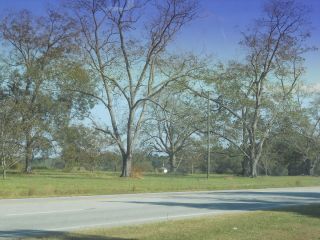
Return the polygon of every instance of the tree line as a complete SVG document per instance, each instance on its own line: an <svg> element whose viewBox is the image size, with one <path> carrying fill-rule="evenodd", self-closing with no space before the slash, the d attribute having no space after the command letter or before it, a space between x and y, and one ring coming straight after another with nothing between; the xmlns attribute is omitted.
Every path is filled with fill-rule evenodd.
<svg viewBox="0 0 320 240"><path fill-rule="evenodd" d="M118 0L71 0L56 8L50 8L42 17L25 10L8 14L1 20L0 29L0 82L0 118L0 152L3 175L13 166L23 163L25 173L31 173L33 163L51 159L56 167L66 168L74 166L82 166L89 170L100 169L121 170L121 177L131 177L134 166L144 166L147 170L168 166L170 172L186 172L205 171L207 166L205 161L210 154L212 164L209 170L220 173L225 172L255 177L259 174L274 175L314 175L320 173L320 133L319 96L304 85L304 55L316 49L307 44L311 35L308 17L309 7L293 1L272 0L265 3L260 19L255 19L239 40L243 55L238 59L231 59L226 63L218 62L214 59L186 52L181 54L170 47L177 35L191 22L199 16L199 2L194 0L141 1ZM98 106L103 112L100 117L92 116L92 109Z"/></svg>

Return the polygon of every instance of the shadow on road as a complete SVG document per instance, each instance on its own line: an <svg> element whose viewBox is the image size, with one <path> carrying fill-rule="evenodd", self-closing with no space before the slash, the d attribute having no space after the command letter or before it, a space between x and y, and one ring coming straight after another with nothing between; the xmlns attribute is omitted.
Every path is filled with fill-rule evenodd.
<svg viewBox="0 0 320 240"><path fill-rule="evenodd" d="M248 196L252 195L259 196L277 196L292 197L310 198L319 199L320 202L320 193L318 192L262 192L264 191L259 192L252 190L255 192L249 191L244 191L226 192L213 192L209 194L215 194L232 195L236 194L237 195L241 195Z"/></svg>
<svg viewBox="0 0 320 240"><path fill-rule="evenodd" d="M184 196L178 194L172 197L179 200L169 201L142 201L138 200L132 201L116 201L114 202L130 203L134 204L151 205L174 207L180 207L201 209L221 211L242 211L269 210L290 212L294 212L298 214L306 215L313 217L320 218L320 193L316 192L262 192L239 191L235 192L223 192L201 193L197 196ZM307 205L310 204L314 204L310 207L301 205ZM300 205L299 207L295 207L296 205ZM204 200L207 202L200 202ZM236 194L236 197L232 196Z"/></svg>
<svg viewBox="0 0 320 240"><path fill-rule="evenodd" d="M92 235L80 234L65 232L46 231L34 230L28 230L23 229L19 230L5 231L0 231L0 238L1 240L8 239L29 239L27 240L35 239L33 240L40 239L45 239L50 237L50 239L61 240L115 240L134 240L136 239L128 238L122 238L112 237L102 236Z"/></svg>

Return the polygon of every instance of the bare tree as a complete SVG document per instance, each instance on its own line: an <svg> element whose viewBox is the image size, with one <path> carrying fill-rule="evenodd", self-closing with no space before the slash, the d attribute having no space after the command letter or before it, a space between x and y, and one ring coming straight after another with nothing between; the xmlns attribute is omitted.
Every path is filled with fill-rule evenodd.
<svg viewBox="0 0 320 240"><path fill-rule="evenodd" d="M245 118L248 118L244 125L247 131L247 136L249 143L246 153L250 164L250 172L252 177L257 176L257 165L261 157L263 146L273 125L276 115L277 109L271 109L270 113L263 106L267 104L269 95L274 98L270 101L278 102L275 108L280 108L284 107L284 102L289 98L291 93L303 72L303 60L302 55L306 50L303 44L308 35L305 28L307 10L304 6L300 6L293 1L271 1L265 7L265 17L258 20L256 24L249 34L244 34L244 39L242 43L249 51L247 58L248 62L248 74L252 80L249 85L248 100L252 100L253 106L250 110L245 109ZM267 94L272 90L270 86L281 87L277 94ZM264 115L271 115L271 117L259 126L259 123ZM272 84L272 81L279 81L281 85Z"/></svg>
<svg viewBox="0 0 320 240"><path fill-rule="evenodd" d="M181 161L177 161L178 155L193 143L192 136L197 130L194 126L194 117L193 110L181 101L181 96L168 93L162 95L158 101L158 105L154 105L151 109L150 116L146 124L147 125L144 129L144 133L146 136L146 141L143 142L143 145L147 144L151 151L156 153L165 154L169 156L170 171L175 172L179 166Z"/></svg>
<svg viewBox="0 0 320 240"><path fill-rule="evenodd" d="M172 83L189 76L197 69L194 58L188 57L179 57L170 56L166 50L168 45L183 26L194 18L196 13L196 1L190 0L140 1L119 0L115 1L93 0L89 1L80 0L73 2L72 7L77 17L81 33L81 37L79 43L83 49L83 55L87 60L87 66L90 70L93 78L97 79L97 88L95 92L81 91L82 93L98 100L105 108L108 116L104 121L104 125L96 124L96 128L113 138L121 153L123 161L121 177L127 177L131 175L132 156L139 132L144 119L145 112L150 102ZM151 16L143 14L143 11L151 11L155 13Z"/></svg>
<svg viewBox="0 0 320 240"><path fill-rule="evenodd" d="M257 176L257 166L260 160L264 145L279 113L286 109L286 103L290 98L304 71L303 64L304 60L302 56L309 49L305 45L305 41L310 35L307 29L308 22L306 18L308 10L305 6L292 1L271 0L264 6L264 16L254 22L254 26L244 33L241 44L247 52L246 59L242 63L232 62L226 67L219 65L211 78L206 78L209 88L213 82L217 97L209 99L219 105L225 115L226 124L213 128L212 132L231 144L235 145L244 156L243 169L249 168L248 174L253 177ZM198 91L192 91L201 97L207 97Z"/></svg>

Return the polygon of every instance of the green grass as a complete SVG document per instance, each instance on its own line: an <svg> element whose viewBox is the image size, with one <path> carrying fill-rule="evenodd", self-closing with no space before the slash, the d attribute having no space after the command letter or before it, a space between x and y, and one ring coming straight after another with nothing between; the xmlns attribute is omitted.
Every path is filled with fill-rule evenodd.
<svg viewBox="0 0 320 240"><path fill-rule="evenodd" d="M274 187L320 186L320 178L303 176L293 177L259 177L255 179L225 175L212 175L208 181L204 175L194 175L180 176L164 175L148 174L139 179L135 178L127 179L119 178L117 173L95 172L70 173L54 170L36 170L33 174L27 175L16 173L8 173L8 180L0 180L0 198L44 197L55 196L92 195L108 194L131 193L177 191L213 190L234 189L248 189Z"/></svg>
<svg viewBox="0 0 320 240"><path fill-rule="evenodd" d="M87 240L91 239L102 240L134 240L164 240L238 240L282 240L286 239L295 240L320 240L320 205L310 205L308 206L302 206L270 211L260 211L251 213L231 214L212 217L200 218L185 220L162 222L137 226L115 228L111 229L96 229L70 233L61 233L55 236L49 237L40 237L36 239L65 240L73 239L76 240Z"/></svg>

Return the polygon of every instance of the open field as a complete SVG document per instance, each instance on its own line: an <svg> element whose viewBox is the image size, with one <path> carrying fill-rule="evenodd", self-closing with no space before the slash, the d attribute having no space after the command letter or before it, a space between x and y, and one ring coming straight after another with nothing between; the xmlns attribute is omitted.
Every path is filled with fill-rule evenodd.
<svg viewBox="0 0 320 240"><path fill-rule="evenodd" d="M306 239L311 240L320 240L320 205L309 205L282 209L270 211L261 211L250 213L229 214L221 216L200 218L186 220L172 221L137 226L108 229L103 229L87 230L79 232L67 233L61 233L53 237L40 237L36 239L65 240L69 239L80 240L93 239L102 240L145 240L143 239L154 240L170 239L179 240L189 240L197 239L202 240L211 239L228 240L235 239L240 240L245 239L258 240L281 240L285 239L296 240Z"/></svg>
<svg viewBox="0 0 320 240"><path fill-rule="evenodd" d="M293 177L259 177L254 179L234 176L222 175L212 175L208 181L204 175L194 175L180 176L147 174L141 178L129 179L119 178L117 173L95 172L70 173L59 171L50 171L38 170L30 175L25 175L18 173L10 173L7 180L0 180L0 198L46 197L53 196L99 195L106 194L132 193L155 192L185 191L243 189L269 188L276 187L320 186L320 177L299 176Z"/></svg>

